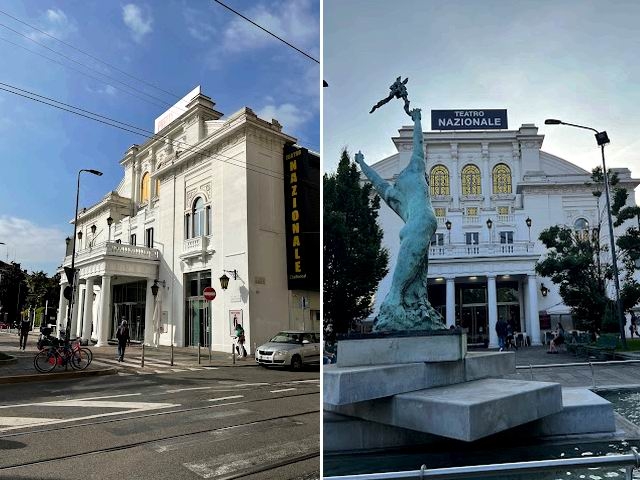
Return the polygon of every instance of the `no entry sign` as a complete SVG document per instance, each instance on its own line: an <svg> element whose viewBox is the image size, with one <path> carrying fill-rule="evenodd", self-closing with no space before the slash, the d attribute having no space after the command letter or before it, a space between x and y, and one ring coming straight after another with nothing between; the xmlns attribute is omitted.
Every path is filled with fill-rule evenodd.
<svg viewBox="0 0 640 480"><path fill-rule="evenodd" d="M206 287L203 291L203 295L206 300L210 301L214 300L216 296L216 292L214 288L212 287Z"/></svg>

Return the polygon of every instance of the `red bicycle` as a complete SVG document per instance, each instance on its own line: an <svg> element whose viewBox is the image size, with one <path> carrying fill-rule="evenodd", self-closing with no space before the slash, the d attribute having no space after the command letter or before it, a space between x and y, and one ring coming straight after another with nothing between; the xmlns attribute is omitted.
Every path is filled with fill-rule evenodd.
<svg viewBox="0 0 640 480"><path fill-rule="evenodd" d="M34 358L34 366L39 372L46 373L54 370L57 365L64 366L66 371L69 364L76 370L83 370L91 363L92 357L90 350L81 347L79 342L75 341L67 346L63 345L54 345L44 346Z"/></svg>

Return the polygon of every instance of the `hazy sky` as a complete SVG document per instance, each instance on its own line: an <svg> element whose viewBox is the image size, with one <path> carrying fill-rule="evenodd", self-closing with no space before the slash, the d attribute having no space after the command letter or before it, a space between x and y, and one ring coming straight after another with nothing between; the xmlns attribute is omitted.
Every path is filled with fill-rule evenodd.
<svg viewBox="0 0 640 480"><path fill-rule="evenodd" d="M275 117L304 146L319 150L319 65L276 40L214 2L191 0L25 0L0 2L0 82L29 90L152 131L155 119L197 85L216 102L215 108L228 116L246 105L268 121ZM128 133L4 92L0 90L0 243L0 260L15 260L29 270L42 269L51 274L62 262L65 245L64 238L72 234L77 172L83 167L104 171L102 178L83 174L79 207L93 205L119 184L124 174L119 162L130 145L144 143L146 138ZM319 0L229 0L229 5L319 60L320 51ZM132 79L17 21L28 23L160 89Z"/></svg>
<svg viewBox="0 0 640 480"><path fill-rule="evenodd" d="M607 167L628 167L635 178L640 178L640 116L640 27L640 1L540 0L454 0L450 1L410 0L324 0L323 21L323 77L330 85L323 89L323 158L325 171L335 171L341 150L345 145L352 154L361 148L369 165L396 152L391 140L400 126L412 123L397 99L369 116L369 109L389 92L389 85L400 75L409 77L408 89L412 107L423 109L423 128L430 129L430 109L474 109L507 108L509 129L516 130L524 123L534 123L545 136L542 150L566 159L588 170L601 164L600 152L592 132L564 126L545 126L544 119L554 118L607 131L612 143L606 147Z"/></svg>

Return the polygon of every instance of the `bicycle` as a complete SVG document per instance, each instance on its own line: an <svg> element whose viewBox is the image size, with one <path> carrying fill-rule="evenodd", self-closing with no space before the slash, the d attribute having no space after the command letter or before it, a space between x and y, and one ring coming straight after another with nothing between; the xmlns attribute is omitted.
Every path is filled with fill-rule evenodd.
<svg viewBox="0 0 640 480"><path fill-rule="evenodd" d="M51 371L58 365L65 366L65 371L69 364L76 370L83 370L92 362L92 354L90 350L81 347L79 342L76 341L68 346L60 345L62 346L52 345L43 347L34 358L34 365L35 369L42 373L46 373Z"/></svg>

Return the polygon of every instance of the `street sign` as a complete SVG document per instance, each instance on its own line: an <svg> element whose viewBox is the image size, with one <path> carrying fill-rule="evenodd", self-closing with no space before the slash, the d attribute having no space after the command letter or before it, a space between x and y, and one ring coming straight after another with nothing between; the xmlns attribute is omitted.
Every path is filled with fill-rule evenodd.
<svg viewBox="0 0 640 480"><path fill-rule="evenodd" d="M203 291L203 295L206 300L210 301L214 300L216 296L216 292L214 288L212 287L206 287Z"/></svg>

